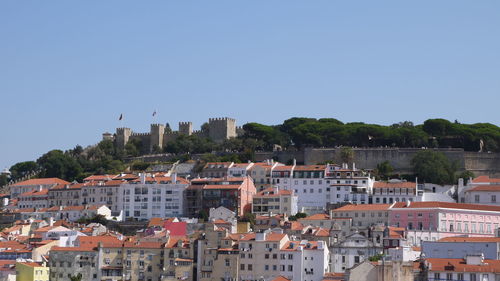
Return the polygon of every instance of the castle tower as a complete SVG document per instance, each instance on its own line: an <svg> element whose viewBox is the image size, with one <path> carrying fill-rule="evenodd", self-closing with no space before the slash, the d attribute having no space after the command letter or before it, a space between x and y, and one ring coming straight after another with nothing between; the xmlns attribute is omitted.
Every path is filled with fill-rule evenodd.
<svg viewBox="0 0 500 281"><path fill-rule="evenodd" d="M151 124L150 131L150 143L149 152L151 153L153 152L155 147L163 148L163 139L165 131L165 125L161 124Z"/></svg>
<svg viewBox="0 0 500 281"><path fill-rule="evenodd" d="M115 145L120 149L124 149L126 144L127 144L132 133L132 130L129 128L117 128L116 131Z"/></svg>
<svg viewBox="0 0 500 281"><path fill-rule="evenodd" d="M192 134L193 130L192 126L192 122L179 122L179 134L188 135L188 136Z"/></svg>
<svg viewBox="0 0 500 281"><path fill-rule="evenodd" d="M209 131L209 138L216 142L222 142L227 139L237 136L236 131L236 120L231 118L223 117L225 118L210 118L208 123Z"/></svg>

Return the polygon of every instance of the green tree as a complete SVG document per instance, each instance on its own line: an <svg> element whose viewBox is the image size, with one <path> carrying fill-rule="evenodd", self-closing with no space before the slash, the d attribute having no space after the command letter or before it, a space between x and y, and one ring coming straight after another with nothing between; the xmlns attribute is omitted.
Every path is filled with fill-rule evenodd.
<svg viewBox="0 0 500 281"><path fill-rule="evenodd" d="M393 171L393 168L389 161L385 161L383 162L378 164L376 168L377 175L381 178L387 180L391 175Z"/></svg>
<svg viewBox="0 0 500 281"><path fill-rule="evenodd" d="M73 281L82 281L82 275L83 274L79 273L76 275L70 276L70 280Z"/></svg>
<svg viewBox="0 0 500 281"><path fill-rule="evenodd" d="M352 163L354 158L354 153L352 148L350 147L342 147L340 152L341 154L341 159L343 163Z"/></svg>
<svg viewBox="0 0 500 281"><path fill-rule="evenodd" d="M33 161L24 161L26 162L21 162L17 163L11 167L10 166L11 178L12 180L16 180L21 178L29 174L34 171L36 171L39 167L37 163Z"/></svg>
<svg viewBox="0 0 500 281"><path fill-rule="evenodd" d="M453 184L455 180L456 165L450 162L446 156L442 153L431 150L422 150L415 155L411 161L412 168L414 173L418 178L419 182L425 182L439 184Z"/></svg>
<svg viewBox="0 0 500 281"><path fill-rule="evenodd" d="M42 169L40 176L43 177L57 177L69 181L79 180L82 175L83 170L79 163L73 158L68 154L63 153L61 150L52 150L45 154L40 157L37 161L37 163Z"/></svg>
<svg viewBox="0 0 500 281"><path fill-rule="evenodd" d="M7 185L9 182L9 180L7 176L5 175L0 175L0 187Z"/></svg>

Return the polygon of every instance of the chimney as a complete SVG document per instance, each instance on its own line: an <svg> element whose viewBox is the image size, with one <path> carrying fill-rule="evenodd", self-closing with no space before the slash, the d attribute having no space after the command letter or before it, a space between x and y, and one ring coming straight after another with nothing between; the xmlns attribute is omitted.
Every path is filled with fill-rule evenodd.
<svg viewBox="0 0 500 281"><path fill-rule="evenodd" d="M175 184L177 183L177 174L176 173L172 173L171 178L172 183Z"/></svg>
<svg viewBox="0 0 500 281"><path fill-rule="evenodd" d="M297 162L295 158L293 160L293 166L296 166L297 163L295 162Z"/></svg>
<svg viewBox="0 0 500 281"><path fill-rule="evenodd" d="M140 173L140 180L141 184L145 184L146 178L146 174L144 173Z"/></svg>
<svg viewBox="0 0 500 281"><path fill-rule="evenodd" d="M277 186L274 186L273 189L274 194L277 195L279 192L279 190Z"/></svg>
<svg viewBox="0 0 500 281"><path fill-rule="evenodd" d="M49 226L53 226L54 224L54 218L51 216L49 219L49 223L48 221Z"/></svg>
<svg viewBox="0 0 500 281"><path fill-rule="evenodd" d="M352 166L352 170L355 171L356 169L355 163L353 162Z"/></svg>

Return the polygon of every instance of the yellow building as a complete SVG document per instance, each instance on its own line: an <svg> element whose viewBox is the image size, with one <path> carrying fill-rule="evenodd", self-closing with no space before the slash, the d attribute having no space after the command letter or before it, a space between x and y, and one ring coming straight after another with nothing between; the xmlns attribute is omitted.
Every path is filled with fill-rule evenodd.
<svg viewBox="0 0 500 281"><path fill-rule="evenodd" d="M16 281L49 281L50 272L49 267L46 267L45 264L33 262L16 262Z"/></svg>

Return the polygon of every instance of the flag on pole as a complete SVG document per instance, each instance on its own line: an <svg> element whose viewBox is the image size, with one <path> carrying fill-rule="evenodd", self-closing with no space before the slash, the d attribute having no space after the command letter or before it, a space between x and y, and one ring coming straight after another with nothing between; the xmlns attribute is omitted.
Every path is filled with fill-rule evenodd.
<svg viewBox="0 0 500 281"><path fill-rule="evenodd" d="M123 114L120 114L119 120L121 121L123 118Z"/></svg>
<svg viewBox="0 0 500 281"><path fill-rule="evenodd" d="M152 115L153 117L157 114L156 110L155 109Z"/></svg>

